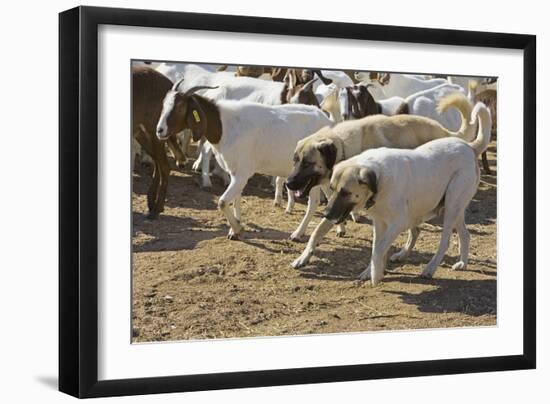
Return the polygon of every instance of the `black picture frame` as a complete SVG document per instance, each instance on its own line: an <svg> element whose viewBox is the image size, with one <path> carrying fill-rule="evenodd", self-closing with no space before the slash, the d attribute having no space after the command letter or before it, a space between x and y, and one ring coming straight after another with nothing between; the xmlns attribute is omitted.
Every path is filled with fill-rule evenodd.
<svg viewBox="0 0 550 404"><path fill-rule="evenodd" d="M78 397L96 397L314 383L526 369L533 369L536 365L536 159L536 36L527 35L313 21L128 9L77 7L59 14L59 233L59 391ZM98 122L98 28L99 24L169 28L351 39L517 49L523 50L524 63L523 126L524 130L523 247L523 353L519 355L475 358L273 370L98 381L98 140L97 136Z"/></svg>

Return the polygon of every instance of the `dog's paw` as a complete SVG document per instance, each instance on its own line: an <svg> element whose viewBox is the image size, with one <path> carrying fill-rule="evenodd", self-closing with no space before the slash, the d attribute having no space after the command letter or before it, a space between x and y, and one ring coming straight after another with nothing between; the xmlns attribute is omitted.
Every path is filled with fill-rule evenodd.
<svg viewBox="0 0 550 404"><path fill-rule="evenodd" d="M467 265L463 262L465 261L459 261L452 266L452 270L465 270Z"/></svg>
<svg viewBox="0 0 550 404"><path fill-rule="evenodd" d="M336 236L341 238L345 236L346 232L345 229L337 229L336 234Z"/></svg>
<svg viewBox="0 0 550 404"><path fill-rule="evenodd" d="M282 200L280 199L275 199L273 202L273 206L276 207L280 207L282 204Z"/></svg>
<svg viewBox="0 0 550 404"><path fill-rule="evenodd" d="M301 268L307 264L309 260L309 256L306 254L302 254L302 255L291 263L291 266L295 269Z"/></svg>
<svg viewBox="0 0 550 404"><path fill-rule="evenodd" d="M358 223L360 220L360 215L356 213L352 212L350 213L351 219L354 221L352 222Z"/></svg>
<svg viewBox="0 0 550 404"><path fill-rule="evenodd" d="M294 231L289 237L290 240L294 242L302 242L302 237L303 235L298 232Z"/></svg>
<svg viewBox="0 0 550 404"><path fill-rule="evenodd" d="M201 165L201 161L198 159L196 160L195 161L192 166L192 170L196 172L198 172L200 169Z"/></svg>

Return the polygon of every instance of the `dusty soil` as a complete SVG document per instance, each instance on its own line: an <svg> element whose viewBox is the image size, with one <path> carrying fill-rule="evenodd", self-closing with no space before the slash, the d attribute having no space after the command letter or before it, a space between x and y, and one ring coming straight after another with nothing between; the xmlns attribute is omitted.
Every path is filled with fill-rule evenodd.
<svg viewBox="0 0 550 404"><path fill-rule="evenodd" d="M451 267L458 255L456 235L442 264L431 281L418 276L436 250L440 235L440 222L425 223L414 251L405 263L391 264L383 282L375 288L354 278L368 266L373 230L364 216L359 223L348 222L345 238L337 238L334 230L327 236L308 266L301 270L291 269L290 264L301 252L305 245L287 240L305 211L305 203L297 203L293 214L286 214L283 208L273 206L273 189L268 177L255 176L246 187L242 201L242 216L246 231L240 241L226 240L228 226L215 205L223 190L221 182L214 178L212 191L202 191L198 185L198 175L188 169L171 175L165 211L157 221L146 220L146 191L150 181L150 169L139 167L133 178L133 342L197 339L426 328L488 326L496 324L496 176L483 175L479 190L466 212L467 225L471 235L470 262L467 271L453 271ZM490 164L496 169L496 149L493 143L489 155ZM319 211L308 229L308 236L322 217ZM407 239L405 233L399 237L392 251L396 251Z"/></svg>

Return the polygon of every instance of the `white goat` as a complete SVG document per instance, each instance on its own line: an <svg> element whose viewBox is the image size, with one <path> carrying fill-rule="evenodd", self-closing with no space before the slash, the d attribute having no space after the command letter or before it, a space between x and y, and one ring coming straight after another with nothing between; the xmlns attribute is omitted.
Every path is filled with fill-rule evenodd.
<svg viewBox="0 0 550 404"><path fill-rule="evenodd" d="M163 140L180 131L182 126L186 126L193 130L194 137L203 136L209 141L219 164L230 176L230 184L218 201L218 207L225 215L231 227L228 235L229 239L237 239L242 229L240 222L240 200L242 192L249 179L256 173L285 179L293 170L293 155L298 141L332 123L320 109L311 106L295 104L272 106L244 101L224 100L213 101L208 98L194 94L195 89L191 88L185 93L170 90L164 99L164 107L157 126L157 136ZM233 203L233 213L229 208Z"/></svg>
<svg viewBox="0 0 550 404"><path fill-rule="evenodd" d="M402 74L389 74L389 80L383 81L370 79L368 74L360 73L356 76L363 84L372 84L372 95L377 100L387 99L396 96L404 98L421 91L443 84L449 84L446 79L432 79L426 80L416 75Z"/></svg>
<svg viewBox="0 0 550 404"><path fill-rule="evenodd" d="M203 91L201 95L211 100L236 100L256 102L267 105L280 105L286 101L288 86L284 83L248 77L236 77L233 72L211 72L197 65L187 65L181 70L183 80L177 83L175 90L183 92L195 86L217 86L218 88ZM201 168L201 181L202 187L211 187L210 172L210 161L212 153L212 149L208 142L203 142L200 148L200 155L193 165L194 170ZM277 178L275 184L275 196L274 205L282 205L284 178ZM294 201L293 194L289 192L288 199L287 212L291 212Z"/></svg>
<svg viewBox="0 0 550 404"><path fill-rule="evenodd" d="M453 131L457 131L461 127L462 119L460 113L454 108L449 109L443 113L439 112L438 106L441 99L450 94L458 92L465 94L461 86L445 83L435 87L420 91L405 98L395 96L387 99L375 101L374 98L369 91L372 87L368 85L367 94L372 96L356 101L359 102L374 104L376 108L371 108L367 105L362 106L364 111L371 110L375 110L384 115L390 116L399 113L406 113L412 115L418 115L430 118L440 123L446 128ZM346 88L339 90L339 100L337 108L333 107L333 114L343 114L343 111L348 111L350 102ZM342 116L342 120L351 118L346 116ZM364 116L356 116L352 118L361 118Z"/></svg>

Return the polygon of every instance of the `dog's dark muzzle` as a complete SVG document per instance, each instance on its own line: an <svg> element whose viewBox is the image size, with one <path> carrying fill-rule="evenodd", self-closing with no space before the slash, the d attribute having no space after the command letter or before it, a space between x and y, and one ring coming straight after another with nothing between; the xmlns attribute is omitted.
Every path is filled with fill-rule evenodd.
<svg viewBox="0 0 550 404"><path fill-rule="evenodd" d="M335 224L339 224L345 221L354 208L354 204L345 198L339 195L330 201L326 208L324 213L324 217Z"/></svg>
<svg viewBox="0 0 550 404"><path fill-rule="evenodd" d="M295 191L298 197L303 197L307 196L313 187L318 184L319 180L319 176L315 173L300 171L292 174L287 178L286 185L289 190Z"/></svg>

